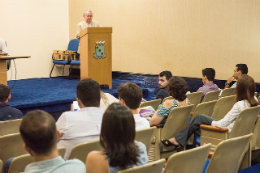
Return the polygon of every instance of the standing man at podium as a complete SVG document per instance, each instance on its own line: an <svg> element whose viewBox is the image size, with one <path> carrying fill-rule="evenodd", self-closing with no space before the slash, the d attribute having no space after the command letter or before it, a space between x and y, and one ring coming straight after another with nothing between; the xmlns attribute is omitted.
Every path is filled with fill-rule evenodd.
<svg viewBox="0 0 260 173"><path fill-rule="evenodd" d="M102 27L100 23L98 22L100 21L96 21L92 20L93 14L91 10L88 10L84 11L83 15L84 19L85 20L77 24L77 31L76 38L79 39L80 37L80 32L86 28L87 27Z"/></svg>

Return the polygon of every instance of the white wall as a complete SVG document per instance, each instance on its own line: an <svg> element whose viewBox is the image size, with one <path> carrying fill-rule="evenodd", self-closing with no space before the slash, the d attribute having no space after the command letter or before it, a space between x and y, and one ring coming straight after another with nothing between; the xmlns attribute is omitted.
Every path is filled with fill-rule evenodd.
<svg viewBox="0 0 260 173"><path fill-rule="evenodd" d="M0 0L0 37L7 41L8 49L10 55L28 55L32 57L28 59L19 59L15 60L17 71L17 79L40 77L48 77L52 66L52 61L51 57L53 50L65 50L67 47L69 39L69 30L68 7L68 0ZM62 68L55 68L52 76L61 75ZM8 72L8 80L14 79L14 67L12 63L13 74L11 79L11 71Z"/></svg>

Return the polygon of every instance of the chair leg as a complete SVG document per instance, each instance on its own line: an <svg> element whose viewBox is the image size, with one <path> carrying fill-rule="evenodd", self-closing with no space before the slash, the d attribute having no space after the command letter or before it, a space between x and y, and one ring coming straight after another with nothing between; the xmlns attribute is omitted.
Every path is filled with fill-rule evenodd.
<svg viewBox="0 0 260 173"><path fill-rule="evenodd" d="M64 63L63 68L62 77L64 77L64 71L65 65Z"/></svg>
<svg viewBox="0 0 260 173"><path fill-rule="evenodd" d="M55 64L54 63L49 76L51 77L51 74L54 68Z"/></svg>

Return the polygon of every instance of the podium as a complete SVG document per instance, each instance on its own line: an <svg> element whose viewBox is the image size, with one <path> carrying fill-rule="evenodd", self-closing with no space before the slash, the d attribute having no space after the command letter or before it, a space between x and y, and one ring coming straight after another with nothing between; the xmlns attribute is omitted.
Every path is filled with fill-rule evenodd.
<svg viewBox="0 0 260 173"><path fill-rule="evenodd" d="M112 27L87 27L87 28L80 32L80 79L83 80L81 79L91 78L96 81L101 85L105 85L105 84L109 85L109 89L112 89L112 40L111 35L112 31Z"/></svg>

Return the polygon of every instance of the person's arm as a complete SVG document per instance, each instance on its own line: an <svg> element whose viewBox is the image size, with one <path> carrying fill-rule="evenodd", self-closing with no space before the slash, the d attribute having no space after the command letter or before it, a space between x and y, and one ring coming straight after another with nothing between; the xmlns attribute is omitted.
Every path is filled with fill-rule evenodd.
<svg viewBox="0 0 260 173"><path fill-rule="evenodd" d="M225 85L224 89L229 88L231 87L229 86L232 81L233 81L234 77L232 76L228 78L225 84Z"/></svg>
<svg viewBox="0 0 260 173"><path fill-rule="evenodd" d="M151 122L152 125L156 125L160 124L160 123L164 118L165 117L169 115L169 113L171 110L169 109L173 104L172 100L167 100L161 104L160 105L158 109L158 111L156 111L152 117Z"/></svg>
<svg viewBox="0 0 260 173"><path fill-rule="evenodd" d="M59 118L56 123L57 130L59 130L61 134L61 138L59 139L64 139L66 136L66 130L67 132L66 123L66 115L63 113Z"/></svg>
<svg viewBox="0 0 260 173"><path fill-rule="evenodd" d="M227 114L226 114L224 118L218 121L212 121L211 125L214 126L221 128L226 128L234 121L235 121L240 112L240 110L237 102Z"/></svg>
<svg viewBox="0 0 260 173"><path fill-rule="evenodd" d="M110 172L108 170L109 168L108 163L105 156L100 152L97 151L93 151L89 153L86 160L85 164L86 168L86 172L89 173L106 173Z"/></svg>

